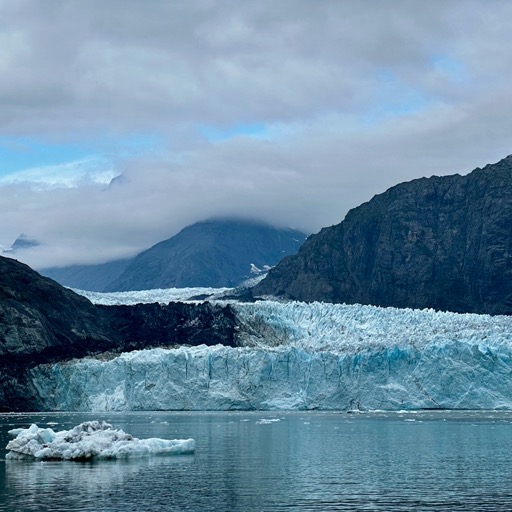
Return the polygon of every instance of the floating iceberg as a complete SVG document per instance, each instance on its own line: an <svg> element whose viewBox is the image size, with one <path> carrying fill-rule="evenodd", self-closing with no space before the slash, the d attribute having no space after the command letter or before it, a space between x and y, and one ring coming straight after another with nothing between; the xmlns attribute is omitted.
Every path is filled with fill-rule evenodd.
<svg viewBox="0 0 512 512"><path fill-rule="evenodd" d="M6 459L29 459L46 460L50 459L71 460L112 459L153 455L189 454L195 452L195 443L194 439L178 440L168 440L155 438L143 439L138 439L118 429L113 429L111 425L105 422L91 421L82 423L68 431L55 432L50 428L39 428L35 423L26 429L12 429L9 434L16 437L7 444L6 449L11 451L6 454Z"/></svg>

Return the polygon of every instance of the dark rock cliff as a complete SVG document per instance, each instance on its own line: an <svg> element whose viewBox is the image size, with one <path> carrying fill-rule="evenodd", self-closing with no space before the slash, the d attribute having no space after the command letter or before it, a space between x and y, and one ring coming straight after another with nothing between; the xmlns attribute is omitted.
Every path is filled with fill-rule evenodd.
<svg viewBox="0 0 512 512"><path fill-rule="evenodd" d="M371 304L385 306L406 307L497 314L512 314L512 155L497 163L476 169L468 175L424 178L397 185L349 212L340 224L327 228L308 238L297 255L286 258L270 272L268 276L253 289L253 295L272 295L301 300Z"/></svg>
<svg viewBox="0 0 512 512"><path fill-rule="evenodd" d="M218 344L235 345L235 317L231 308L207 303L195 304L171 303L167 305L153 304L141 304L134 306L95 306L85 298L40 275L25 265L14 260L0 257L0 410L32 410L37 408L36 394L25 377L26 370L38 364L111 352L123 352L143 348L179 345Z"/></svg>

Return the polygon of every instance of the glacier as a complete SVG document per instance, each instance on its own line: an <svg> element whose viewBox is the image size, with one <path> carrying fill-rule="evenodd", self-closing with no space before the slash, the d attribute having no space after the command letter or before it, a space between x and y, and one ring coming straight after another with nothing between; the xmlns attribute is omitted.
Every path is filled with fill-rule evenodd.
<svg viewBox="0 0 512 512"><path fill-rule="evenodd" d="M436 408L461 409L512 409L512 318L508 317L340 304L262 301L248 304L231 302L238 320L238 347L204 346L134 351L109 358L90 358L37 366L31 370L30 376L44 410L91 411L164 410L288 410L292 409L351 410L407 410ZM97 299L111 302L117 300L110 295ZM151 294L144 291L144 300L151 300Z"/></svg>
<svg viewBox="0 0 512 512"><path fill-rule="evenodd" d="M71 288L70 289L77 293L86 297L93 303L103 305L133 305L141 303L160 303L165 304L178 301L185 302L195 302L199 301L194 297L203 296L207 297L221 295L234 289L230 288L190 287L188 288L175 288L117 292L98 292L82 290Z"/></svg>

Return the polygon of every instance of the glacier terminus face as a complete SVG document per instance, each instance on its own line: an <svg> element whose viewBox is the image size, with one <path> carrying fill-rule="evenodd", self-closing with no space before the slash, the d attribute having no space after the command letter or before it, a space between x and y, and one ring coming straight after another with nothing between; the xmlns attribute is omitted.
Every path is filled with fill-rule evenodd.
<svg viewBox="0 0 512 512"><path fill-rule="evenodd" d="M232 303L238 319L238 347L205 346L135 351L108 359L92 358L38 366L31 371L31 379L39 394L43 409L79 411L168 410L278 410L301 409L350 410L450 408L473 409L512 409L512 317L462 314L354 305L262 301L252 304Z"/></svg>

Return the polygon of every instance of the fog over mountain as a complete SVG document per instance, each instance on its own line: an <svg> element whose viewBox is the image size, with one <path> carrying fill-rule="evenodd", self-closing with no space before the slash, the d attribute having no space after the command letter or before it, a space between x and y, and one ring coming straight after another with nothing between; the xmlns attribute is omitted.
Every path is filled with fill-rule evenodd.
<svg viewBox="0 0 512 512"><path fill-rule="evenodd" d="M306 238L305 234L293 229L279 229L255 220L227 219L210 219L186 227L176 235L147 249L131 259L118 260L101 264L42 269L41 273L56 280L63 285L84 290L101 291L118 291L181 287L231 287L239 285L243 282L261 275L287 255L295 254ZM14 249L13 256L18 253Z"/></svg>

